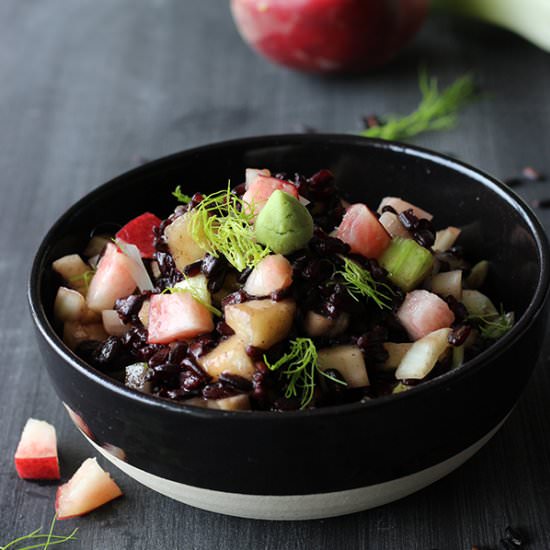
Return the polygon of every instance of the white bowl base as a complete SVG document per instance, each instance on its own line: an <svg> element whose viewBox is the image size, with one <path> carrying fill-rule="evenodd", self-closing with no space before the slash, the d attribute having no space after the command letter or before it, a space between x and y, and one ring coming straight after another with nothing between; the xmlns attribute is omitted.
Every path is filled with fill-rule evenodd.
<svg viewBox="0 0 550 550"><path fill-rule="evenodd" d="M457 454L442 462L413 474L381 483L364 487L334 492L300 495L279 496L269 495L255 495L218 491L188 485L159 477L126 463L95 443L83 433L87 440L105 457L129 476L146 486L166 496L194 507L223 514L247 518L267 520L306 520L326 518L358 512L389 503L409 495L440 479L456 469L483 447L505 422L506 418L474 444Z"/></svg>

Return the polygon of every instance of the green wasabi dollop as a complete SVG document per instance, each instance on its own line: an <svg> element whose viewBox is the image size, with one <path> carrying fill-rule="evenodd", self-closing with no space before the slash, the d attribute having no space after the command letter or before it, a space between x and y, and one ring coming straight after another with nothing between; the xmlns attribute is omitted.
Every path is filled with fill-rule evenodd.
<svg viewBox="0 0 550 550"><path fill-rule="evenodd" d="M255 231L257 241L269 247L273 252L285 255L305 247L313 235L313 219L306 207L291 195L280 190L276 190L272 194L258 216L255 223Z"/></svg>

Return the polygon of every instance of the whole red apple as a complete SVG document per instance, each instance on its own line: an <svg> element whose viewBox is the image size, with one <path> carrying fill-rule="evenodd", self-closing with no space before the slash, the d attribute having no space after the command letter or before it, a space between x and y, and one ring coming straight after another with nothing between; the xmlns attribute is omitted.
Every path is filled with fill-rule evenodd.
<svg viewBox="0 0 550 550"><path fill-rule="evenodd" d="M234 19L243 38L257 51L273 61L292 68L312 72L360 72L383 64L396 54L420 27L427 13L429 0L231 0L231 7Z"/></svg>

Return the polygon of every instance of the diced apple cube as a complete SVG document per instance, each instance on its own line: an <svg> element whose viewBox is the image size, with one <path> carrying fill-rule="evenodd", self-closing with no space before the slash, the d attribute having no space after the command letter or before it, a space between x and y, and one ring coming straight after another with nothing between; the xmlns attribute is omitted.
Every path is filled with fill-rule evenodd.
<svg viewBox="0 0 550 550"><path fill-rule="evenodd" d="M57 491L55 507L58 519L61 520L83 515L122 495L122 491L106 471L99 466L95 458L87 458L67 483L59 487Z"/></svg>
<svg viewBox="0 0 550 550"><path fill-rule="evenodd" d="M73 322L64 322L63 341L73 352L82 341L91 340L101 341L106 339L108 335L105 330L102 323L94 323L84 324L78 321Z"/></svg>
<svg viewBox="0 0 550 550"><path fill-rule="evenodd" d="M145 300L142 305L138 314L138 317L141 322L145 328L148 328L149 320L150 301L149 300Z"/></svg>
<svg viewBox="0 0 550 550"><path fill-rule="evenodd" d="M454 245L460 234L461 230L456 227L450 226L445 229L436 232L436 236L434 244L432 248L435 252L446 252Z"/></svg>
<svg viewBox="0 0 550 550"><path fill-rule="evenodd" d="M445 301L435 294L425 290L415 290L406 294L405 299L396 314L398 319L413 340L417 340L430 333L441 328L450 327L455 318L453 313L450 309Z"/></svg>
<svg viewBox="0 0 550 550"><path fill-rule="evenodd" d="M264 169L246 168L245 173L245 185L247 190L252 183L256 180L258 176L264 176L269 177L272 175L268 169Z"/></svg>
<svg viewBox="0 0 550 550"><path fill-rule="evenodd" d="M89 278L91 270L90 266L84 262L78 254L73 254L64 256L53 262L52 267L64 280L70 288L78 291L85 296L86 296L88 289Z"/></svg>
<svg viewBox="0 0 550 550"><path fill-rule="evenodd" d="M210 332L215 328L210 311L202 304L193 298L189 292L176 292L171 294L159 294L151 296L148 323L148 342L152 344L166 344L178 340L186 339Z"/></svg>
<svg viewBox="0 0 550 550"><path fill-rule="evenodd" d="M321 371L332 370L338 371L350 388L370 386L370 383L362 351L358 346L350 345L343 345L319 350L318 355L318 366Z"/></svg>
<svg viewBox="0 0 550 550"><path fill-rule="evenodd" d="M241 376L250 380L255 371L254 363L250 357L246 352L246 345L237 335L233 335L226 340L221 342L218 346L197 361L200 365L212 378L216 380L222 372L226 372Z"/></svg>
<svg viewBox="0 0 550 550"><path fill-rule="evenodd" d="M383 344L384 349L388 352L388 357L385 362L383 366L383 370L394 370L398 367L402 360L405 355L413 345L412 343L397 343L387 342Z"/></svg>
<svg viewBox="0 0 550 550"><path fill-rule="evenodd" d="M378 258L391 243L391 237L375 215L366 205L358 203L349 207L340 224L336 230L336 237L348 244L353 252L369 258Z"/></svg>
<svg viewBox="0 0 550 550"><path fill-rule="evenodd" d="M29 418L24 428L14 457L16 470L20 478L27 479L60 479L60 474L57 450L56 432L54 426L44 421Z"/></svg>
<svg viewBox="0 0 550 550"><path fill-rule="evenodd" d="M292 266L286 257L280 254L268 255L260 261L250 274L245 284L244 289L247 293L253 296L267 296L272 293L289 287L292 283Z"/></svg>
<svg viewBox="0 0 550 550"><path fill-rule="evenodd" d="M484 294L476 290L464 290L462 294L462 302L471 316L489 318L498 316L498 312L492 301Z"/></svg>
<svg viewBox="0 0 550 550"><path fill-rule="evenodd" d="M439 359L449 348L448 338L451 331L451 328L443 328L428 334L422 338L416 341L405 355L396 371L395 376L398 380L415 379L422 379L426 377L433 368Z"/></svg>
<svg viewBox="0 0 550 550"><path fill-rule="evenodd" d="M389 206L395 210L399 214L407 210L412 209L413 213L417 218L422 219L432 220L433 216L432 214L418 207L413 204L403 200L397 197L384 197L380 203L378 209L378 213L382 214L382 212L385 206Z"/></svg>
<svg viewBox="0 0 550 550"><path fill-rule="evenodd" d="M131 327L123 322L118 314L115 310L103 310L101 316L102 314L102 320L103 326L106 332L111 336L123 336Z"/></svg>
<svg viewBox="0 0 550 550"><path fill-rule="evenodd" d="M121 252L115 244L109 243L106 248L105 252L99 263L97 270L90 283L87 296L87 303L89 308L95 311L100 312L106 309L113 309L114 304L117 299L128 296L133 293L137 286L132 274L133 267L131 264L132 260L127 256Z"/></svg>
<svg viewBox="0 0 550 550"><path fill-rule="evenodd" d="M155 242L155 229L160 226L161 220L153 214L147 212L133 219L121 228L116 234L116 238L126 243L133 244L138 248L140 255L144 258L153 258L155 251L154 240Z"/></svg>
<svg viewBox="0 0 550 550"><path fill-rule="evenodd" d="M304 328L307 335L313 337L321 337L319 336L332 337L337 336L346 331L349 324L349 315L345 313L341 314L337 319L331 319L313 311L308 311L305 316L304 321Z"/></svg>
<svg viewBox="0 0 550 550"><path fill-rule="evenodd" d="M191 213L187 213L176 218L171 224L167 226L164 232L168 247L178 270L182 272L186 266L204 257L205 251L196 243L191 235L189 225Z"/></svg>
<svg viewBox="0 0 550 550"><path fill-rule="evenodd" d="M299 196L297 188L289 182L262 175L258 175L252 183L248 186L246 191L242 198L243 202L254 208L253 213L256 217L263 208L274 191L280 190L291 195L299 200Z"/></svg>
<svg viewBox="0 0 550 550"><path fill-rule="evenodd" d="M264 349L268 349L276 343L282 341L288 334L292 325L296 308L295 302L290 300L277 301L267 300L254 300L238 304L229 305L225 307L225 321L235 332L246 345L250 345Z"/></svg>
<svg viewBox="0 0 550 550"><path fill-rule="evenodd" d="M442 297L452 296L460 301L462 297L462 270L453 270L451 271L439 273L433 276L431 280L431 291L436 294Z"/></svg>
<svg viewBox="0 0 550 550"><path fill-rule="evenodd" d="M58 290L54 304L54 316L57 320L62 322L69 321L76 321L82 318L87 309L86 301L83 295L79 292L62 286Z"/></svg>

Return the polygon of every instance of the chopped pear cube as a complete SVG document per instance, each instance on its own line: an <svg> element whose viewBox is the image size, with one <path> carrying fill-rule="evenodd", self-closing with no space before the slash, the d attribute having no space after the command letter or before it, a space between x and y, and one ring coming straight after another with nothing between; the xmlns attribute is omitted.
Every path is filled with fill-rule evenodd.
<svg viewBox="0 0 550 550"><path fill-rule="evenodd" d="M383 370L394 370L398 367L402 360L405 355L413 345L412 343L397 343L387 342L383 344L384 349L388 352L388 357L385 362L383 366Z"/></svg>
<svg viewBox="0 0 550 550"><path fill-rule="evenodd" d="M189 212L175 219L171 224L167 226L164 232L169 250L173 257L178 270L183 271L186 266L200 259L205 255L205 251L194 241L191 235L189 227Z"/></svg>
<svg viewBox="0 0 550 550"><path fill-rule="evenodd" d="M226 372L237 375L251 380L255 370L254 364L252 360L246 352L246 345L236 334L221 343L209 353L201 357L198 361L200 365L212 378L217 379L222 372Z"/></svg>
<svg viewBox="0 0 550 550"><path fill-rule="evenodd" d="M459 301L462 299L462 270L454 270L451 271L439 273L433 276L431 280L431 291L436 294L444 298L450 295Z"/></svg>
<svg viewBox="0 0 550 550"><path fill-rule="evenodd" d="M225 321L230 326L246 345L250 345L264 349L268 349L276 343L282 341L288 334L291 328L296 308L295 302L291 300L275 301L267 299L265 300L254 300L238 304L229 305L225 307Z"/></svg>
<svg viewBox="0 0 550 550"><path fill-rule="evenodd" d="M88 288L88 284L91 278L91 267L83 261L81 257L77 254L72 254L64 256L53 262L52 267L65 281L69 287L80 292L84 296L86 296Z"/></svg>
<svg viewBox="0 0 550 550"><path fill-rule="evenodd" d="M370 384L363 355L361 350L358 346L348 345L343 345L319 350L318 355L318 366L321 371L332 370L338 371L350 388L370 386Z"/></svg>
<svg viewBox="0 0 550 550"><path fill-rule="evenodd" d="M450 226L442 230L436 232L436 236L434 244L432 248L435 252L445 252L449 250L453 246L460 235L461 231L460 229L452 226Z"/></svg>

